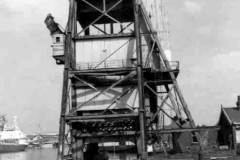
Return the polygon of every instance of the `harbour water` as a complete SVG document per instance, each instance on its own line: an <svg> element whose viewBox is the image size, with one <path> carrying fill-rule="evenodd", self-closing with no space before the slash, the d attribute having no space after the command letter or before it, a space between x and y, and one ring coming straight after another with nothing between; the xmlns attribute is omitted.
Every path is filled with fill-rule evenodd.
<svg viewBox="0 0 240 160"><path fill-rule="evenodd" d="M23 152L9 153L1 153L0 156L0 160L56 160L57 154L57 150L52 148L44 148L40 149L27 149L27 150Z"/></svg>
<svg viewBox="0 0 240 160"><path fill-rule="evenodd" d="M1 153L0 156L0 160L56 160L57 158L57 149L51 148L43 148L39 149L27 149L27 150L23 152L9 153ZM127 160L133 160L137 159L135 154L119 154L109 153L108 156L109 156L109 160L118 160L122 159Z"/></svg>

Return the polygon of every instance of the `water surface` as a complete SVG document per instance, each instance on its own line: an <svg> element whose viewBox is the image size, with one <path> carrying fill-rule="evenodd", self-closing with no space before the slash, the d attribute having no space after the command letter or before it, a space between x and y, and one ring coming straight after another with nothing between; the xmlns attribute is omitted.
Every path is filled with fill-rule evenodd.
<svg viewBox="0 0 240 160"><path fill-rule="evenodd" d="M44 148L42 149L27 149L27 150L23 152L9 153L1 153L0 156L0 160L56 160L57 155L57 151L56 149L48 148Z"/></svg>
<svg viewBox="0 0 240 160"><path fill-rule="evenodd" d="M49 148L44 148L40 149L27 149L27 150L23 152L9 153L4 153L0 154L0 160L56 160L57 158L57 149ZM108 153L109 159L110 160L135 160L137 159L135 154L123 154Z"/></svg>

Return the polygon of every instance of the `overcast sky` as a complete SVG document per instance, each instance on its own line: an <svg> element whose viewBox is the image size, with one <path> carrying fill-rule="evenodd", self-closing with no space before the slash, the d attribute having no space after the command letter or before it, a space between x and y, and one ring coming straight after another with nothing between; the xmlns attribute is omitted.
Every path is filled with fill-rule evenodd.
<svg viewBox="0 0 240 160"><path fill-rule="evenodd" d="M167 0L167 6L168 16L170 23L170 42L174 60L179 60L181 65L181 70L179 78L179 83L194 118L198 124L214 125L218 119L220 108L220 103L224 106L235 106L236 97L240 92L240 28L240 22L239 18L240 10L240 1L232 0ZM18 116L19 125L25 133L44 132L56 132L58 128L59 111L61 98L62 76L63 68L56 65L51 56L51 39L47 30L43 22L48 13L52 13L55 18L62 26L66 25L68 6L68 0L2 0L0 2L0 19L1 23L0 28L0 71L1 75L0 82L0 113L7 114L9 118L14 115Z"/></svg>

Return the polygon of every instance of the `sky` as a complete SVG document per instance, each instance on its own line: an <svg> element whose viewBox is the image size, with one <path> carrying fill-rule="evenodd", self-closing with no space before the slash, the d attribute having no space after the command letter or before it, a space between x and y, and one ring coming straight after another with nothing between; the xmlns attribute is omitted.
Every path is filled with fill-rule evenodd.
<svg viewBox="0 0 240 160"><path fill-rule="evenodd" d="M240 23L239 19L240 9L240 1L232 0L166 0L168 17L170 24L170 41L172 53L172 59L180 61L181 69L178 79L180 86L196 124L215 125L218 119L221 105L228 107L235 106L237 95L240 95L240 67ZM0 71L1 75L0 82L0 114L6 114L9 119L16 115L21 129L25 132L29 134L37 132L58 132L58 127L61 98L63 67L56 65L51 55L51 39L49 33L44 24L44 19L48 13L52 13L56 21L63 26L66 25L68 10L68 0L2 0L0 2L0 19L1 23L0 28Z"/></svg>

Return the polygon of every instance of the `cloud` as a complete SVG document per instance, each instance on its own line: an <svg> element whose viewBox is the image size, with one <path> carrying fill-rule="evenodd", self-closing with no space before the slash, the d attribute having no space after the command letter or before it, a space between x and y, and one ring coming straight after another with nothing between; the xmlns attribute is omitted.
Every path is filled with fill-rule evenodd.
<svg viewBox="0 0 240 160"><path fill-rule="evenodd" d="M240 56L240 51L232 51L226 54L221 54L214 57L213 58L211 62L212 62L213 66L212 70L225 71L240 71L240 62L239 64Z"/></svg>
<svg viewBox="0 0 240 160"><path fill-rule="evenodd" d="M240 57L240 51L220 51L216 49L215 51L215 49L211 52L218 52L218 54L209 52L209 57L204 57L204 60L200 60L196 63L190 69L191 82L193 82L193 88L196 83L204 88L207 87L220 85L224 87L222 88L216 88L216 90L220 90L224 91L224 88L234 87L234 83L230 83L232 82L236 82L240 80L240 75L238 74L240 71L240 65L239 61ZM229 85L224 85L227 83ZM234 76L235 78L232 77ZM188 78L190 77L185 77Z"/></svg>
<svg viewBox="0 0 240 160"><path fill-rule="evenodd" d="M65 27L66 21L67 21L68 11L68 1L64 0L50 0L52 1L46 0L37 1L35 0L1 0L0 5L0 16L1 22L0 31L1 31L5 32L9 30L19 32L17 33L32 30L33 26L31 25L43 25L43 22L45 18L48 13L52 13L54 17L56 14L56 20Z"/></svg>
<svg viewBox="0 0 240 160"><path fill-rule="evenodd" d="M207 35L211 36L211 32L212 33L214 28L210 25L204 25L202 26L198 27L200 28L196 28L196 32L201 35L204 35L209 36Z"/></svg>
<svg viewBox="0 0 240 160"><path fill-rule="evenodd" d="M1 37L0 42L0 65L1 63L0 71L3 75L0 81L0 98L1 112L10 116L17 115L19 118L19 126L24 132L33 133L38 123L40 123L44 130L57 131L58 126L59 108L61 100L62 74L62 68L56 67L54 60L51 57L51 50L50 46L51 42L51 38L47 29L44 23L44 19L48 13L52 13L58 23L62 24L64 28L65 26L68 14L68 0L43 0L39 1L35 0L0 0L0 21L1 19L0 31ZM40 117L44 114L45 118Z"/></svg>
<svg viewBox="0 0 240 160"><path fill-rule="evenodd" d="M240 65L239 61L240 57L240 50L234 50L232 51L223 51L219 54L213 53L215 54L209 53L212 51L208 51L210 57L205 57L204 60L199 60L193 65L188 67L189 71L187 76L182 77L182 81L181 85L184 90L184 95L186 98L191 97L187 101L194 117L197 123L205 124L209 125L213 125L217 122L219 115L220 110L220 106L222 103L224 107L231 107L235 106L236 98L239 94L240 88L239 84L240 78L239 71L240 73ZM209 118L204 119L201 117L206 116L206 112L208 117ZM211 52L217 52L216 50Z"/></svg>
<svg viewBox="0 0 240 160"><path fill-rule="evenodd" d="M187 0L184 2L184 6L186 10L186 11L191 13L194 14L201 12L202 8L202 6L196 2L195 2L191 0Z"/></svg>
<svg viewBox="0 0 240 160"><path fill-rule="evenodd" d="M15 10L13 9L21 10L26 9L28 7L32 6L36 6L38 3L38 1L32 0L11 0L11 2L7 0L2 0L1 4L2 2L2 4L6 4L9 8Z"/></svg>

